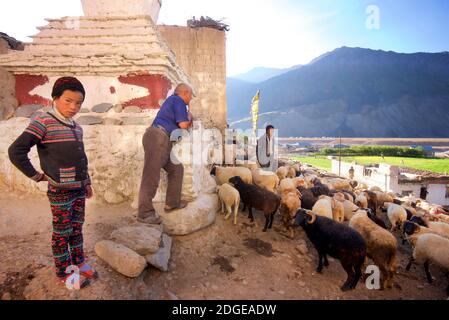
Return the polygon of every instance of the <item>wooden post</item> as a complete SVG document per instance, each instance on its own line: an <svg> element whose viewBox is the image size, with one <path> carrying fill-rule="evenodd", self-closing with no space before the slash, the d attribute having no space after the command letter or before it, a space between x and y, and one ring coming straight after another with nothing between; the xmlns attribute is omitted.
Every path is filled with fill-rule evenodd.
<svg viewBox="0 0 449 320"><path fill-rule="evenodd" d="M341 178L341 164L342 156L341 152L342 144L342 138L340 133L340 138L339 153L339 175Z"/></svg>

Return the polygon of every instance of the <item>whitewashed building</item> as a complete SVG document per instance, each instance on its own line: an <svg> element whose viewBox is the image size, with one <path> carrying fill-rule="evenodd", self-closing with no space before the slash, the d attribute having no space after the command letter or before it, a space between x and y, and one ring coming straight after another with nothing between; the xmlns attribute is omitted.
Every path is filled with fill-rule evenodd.
<svg viewBox="0 0 449 320"><path fill-rule="evenodd" d="M341 168L339 161L334 159L332 162L332 173L346 177L348 177L350 168L353 167L355 172L354 179L369 186L377 186L387 192L393 192L402 196L411 195L417 198L422 198L422 192L428 191L426 200L431 203L445 206L449 206L449 176L430 173L415 174L410 172L410 170L386 164L380 164L377 167L358 165L354 163L341 162Z"/></svg>

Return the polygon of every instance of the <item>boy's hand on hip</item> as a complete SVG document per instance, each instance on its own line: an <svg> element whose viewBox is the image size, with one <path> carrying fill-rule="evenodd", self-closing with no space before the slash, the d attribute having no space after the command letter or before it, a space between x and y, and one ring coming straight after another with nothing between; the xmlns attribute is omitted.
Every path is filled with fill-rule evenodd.
<svg viewBox="0 0 449 320"><path fill-rule="evenodd" d="M87 185L85 188L86 193L86 197L87 199L91 199L93 196L93 190L91 185Z"/></svg>

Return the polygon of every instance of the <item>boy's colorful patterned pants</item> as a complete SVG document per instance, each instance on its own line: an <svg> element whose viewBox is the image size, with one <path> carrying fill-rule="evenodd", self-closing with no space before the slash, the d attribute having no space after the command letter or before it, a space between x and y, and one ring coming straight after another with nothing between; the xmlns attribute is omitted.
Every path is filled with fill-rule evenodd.
<svg viewBox="0 0 449 320"><path fill-rule="evenodd" d="M54 258L57 276L61 278L67 276L66 269L72 265L79 265L84 262L83 239L82 229L85 217L85 210L86 194L84 189L80 190L63 190L55 188L49 185L47 194L50 202L53 220L52 250Z"/></svg>

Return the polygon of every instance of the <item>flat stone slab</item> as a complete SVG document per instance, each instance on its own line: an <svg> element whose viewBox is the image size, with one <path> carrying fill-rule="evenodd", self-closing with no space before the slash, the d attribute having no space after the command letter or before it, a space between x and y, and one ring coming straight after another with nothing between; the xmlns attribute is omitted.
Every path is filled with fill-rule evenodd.
<svg viewBox="0 0 449 320"><path fill-rule="evenodd" d="M219 202L217 194L202 194L195 201L190 203L185 209L174 211L166 214L164 211L158 212L163 221L164 227L164 232L172 236L182 236L190 234L205 228L211 225L215 222L216 214L219 209Z"/></svg>
<svg viewBox="0 0 449 320"><path fill-rule="evenodd" d="M123 121L123 125L143 125L147 124L149 125L152 123L149 123L148 119L141 117L128 117L120 119Z"/></svg>
<svg viewBox="0 0 449 320"><path fill-rule="evenodd" d="M140 225L136 226L131 226L118 229L113 232L111 236L112 240L127 247L140 255L144 256L155 253L160 249L162 242L162 227L158 226L153 227L149 225Z"/></svg>
<svg viewBox="0 0 449 320"><path fill-rule="evenodd" d="M108 118L104 119L103 123L104 125L115 126L119 126L123 124L123 121L119 119L111 118Z"/></svg>
<svg viewBox="0 0 449 320"><path fill-rule="evenodd" d="M95 125L102 124L103 122L103 118L95 116L80 116L77 120L76 118L76 122L81 125Z"/></svg>
<svg viewBox="0 0 449 320"><path fill-rule="evenodd" d="M171 255L172 242L172 238L165 234L162 237L162 245L159 250L155 253L150 255L145 256L147 262L154 267L164 272L168 272L169 268L168 266Z"/></svg>
<svg viewBox="0 0 449 320"><path fill-rule="evenodd" d="M18 108L15 113L15 117L19 117L28 118L32 117L37 111L44 108L44 106L40 105L23 105Z"/></svg>
<svg viewBox="0 0 449 320"><path fill-rule="evenodd" d="M96 113L105 113L109 111L109 110L113 108L113 105L109 103L103 103L98 105L97 105L92 108L92 111Z"/></svg>
<svg viewBox="0 0 449 320"><path fill-rule="evenodd" d="M142 113L142 109L139 107L133 106L129 106L131 107L127 107L124 109L124 113Z"/></svg>
<svg viewBox="0 0 449 320"><path fill-rule="evenodd" d="M110 241L100 241L95 246L95 251L99 258L100 258L108 264L115 270L121 274L130 278L136 278L143 272L147 265L145 258L144 258L132 250L120 244Z"/></svg>

